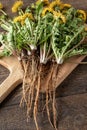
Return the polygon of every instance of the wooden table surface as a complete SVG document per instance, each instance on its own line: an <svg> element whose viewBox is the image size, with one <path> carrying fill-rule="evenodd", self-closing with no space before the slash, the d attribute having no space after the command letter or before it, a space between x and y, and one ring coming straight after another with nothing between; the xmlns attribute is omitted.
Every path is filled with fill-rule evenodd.
<svg viewBox="0 0 87 130"><path fill-rule="evenodd" d="M79 65L69 76L57 89L56 94L57 105L58 113L58 130L87 130L87 65ZM26 108L22 107L21 109L19 106L22 94L22 85L20 85L12 92L2 104L0 104L0 130L36 130L34 122L32 116L28 122L27 121L26 112ZM50 125L47 118L45 110L42 115L42 113L40 109L39 108L38 120L41 130L54 130ZM71 3L74 7L87 10L87 0L62 0L68 3ZM11 10L10 8L15 0L0 0L4 5L7 12L11 15L12 15ZM0 67L0 83L9 75L9 71L3 67L1 65ZM31 0L24 0L25 6L31 3ZM41 99L39 100L45 100L43 94L41 94ZM83 61L87 61L87 57L86 59Z"/></svg>

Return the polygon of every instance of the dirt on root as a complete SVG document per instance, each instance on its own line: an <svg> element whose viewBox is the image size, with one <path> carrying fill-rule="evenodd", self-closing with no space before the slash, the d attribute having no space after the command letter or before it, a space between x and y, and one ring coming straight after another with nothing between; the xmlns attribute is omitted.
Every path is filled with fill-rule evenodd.
<svg viewBox="0 0 87 130"><path fill-rule="evenodd" d="M46 64L40 64L38 58L37 58L34 56L31 57L31 58L27 60L23 60L22 63L22 65L24 69L23 87L23 96L21 101L21 105L24 101L27 107L27 115L29 116L31 112L32 108L33 110L33 115L36 127L37 130L39 130L39 126L37 120L38 104L39 97L40 93L42 91L43 87L46 95L46 108L48 119L52 127L53 127L57 130L56 121L57 121L56 112L57 114L56 109L56 104L55 93L56 89L55 91L55 86L57 85L57 81L56 80L58 76L59 66L57 64L50 61ZM49 103L51 103L52 110L53 114L53 122L51 121L50 116Z"/></svg>

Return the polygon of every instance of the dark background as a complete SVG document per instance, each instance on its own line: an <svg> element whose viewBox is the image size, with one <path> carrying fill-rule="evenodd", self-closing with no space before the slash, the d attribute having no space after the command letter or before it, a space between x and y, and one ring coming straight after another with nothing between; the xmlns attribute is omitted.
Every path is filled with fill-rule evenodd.
<svg viewBox="0 0 87 130"><path fill-rule="evenodd" d="M79 65L69 76L57 89L56 96L57 101L58 119L58 130L87 130L87 65ZM2 104L0 104L0 130L36 130L33 118L30 118L29 122L27 122L26 112L26 108L24 107L20 108L19 106L22 94L22 85L20 85L12 92ZM48 121L47 116L45 110L42 114L41 110L41 106L40 108L39 106L38 122L41 129L42 130L54 130L50 125ZM71 4L75 7L81 9L87 10L87 0L63 0L63 1ZM15 0L0 0L4 5L6 12L12 16L14 15L11 12L11 8ZM8 76L9 72L8 70L1 66L0 67L0 83ZM34 1L31 0L24 0L24 2L25 6L29 5L29 4ZM45 104L41 101L44 100L44 94L41 94L41 99L40 97L41 102L40 106L43 104ZM83 61L87 61L87 57L86 59Z"/></svg>

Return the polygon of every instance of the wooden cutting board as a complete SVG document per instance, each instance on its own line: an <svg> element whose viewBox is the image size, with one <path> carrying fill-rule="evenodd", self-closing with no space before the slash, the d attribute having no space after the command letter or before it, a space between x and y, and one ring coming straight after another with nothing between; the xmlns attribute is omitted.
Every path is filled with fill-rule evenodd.
<svg viewBox="0 0 87 130"><path fill-rule="evenodd" d="M8 69L10 73L9 75L0 86L0 103L16 88L21 82L22 84L23 78L23 72L21 68L21 66L17 58L13 56L9 56L11 57L5 57L1 59L0 60L0 64L7 68ZM60 69L61 73L59 80L58 78L57 86L54 87L58 87L69 74L75 69L78 64L74 64L80 62L87 56L78 56L80 57L75 57L71 58L65 63L62 65ZM41 92L45 92L46 90L46 89L44 86L41 90Z"/></svg>

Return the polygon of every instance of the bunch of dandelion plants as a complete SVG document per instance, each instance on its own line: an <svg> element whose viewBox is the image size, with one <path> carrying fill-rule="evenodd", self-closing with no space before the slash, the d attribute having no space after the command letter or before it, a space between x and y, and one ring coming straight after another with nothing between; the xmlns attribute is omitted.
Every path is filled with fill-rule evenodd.
<svg viewBox="0 0 87 130"><path fill-rule="evenodd" d="M76 9L69 4L62 3L60 0L55 0L51 2L47 0L39 0L34 3L30 5L24 10L23 7L23 1L19 0L19 1L15 2L12 8L12 12L17 14L17 16L13 18L9 18L9 17L3 10L3 6L4 5L0 4L0 25L3 30L5 30L0 33L0 41L3 47L3 52L0 56L11 55L13 55L17 57L21 64L23 68L24 73L23 86L23 93L22 102L24 101L26 103L27 107L27 114L29 115L31 111L31 108L33 108L33 113L36 126L37 130L39 130L37 119L37 109L40 90L43 85L43 84L47 87L46 94L46 108L49 121L52 126L57 130L56 122L57 118L56 119L55 97L55 89L51 92L49 87L54 88L55 88L55 83L57 74L57 67L65 61L70 57L78 55L86 55L87 53L87 44L83 42L87 34L87 29L85 25L86 23L86 15L85 11ZM49 104L49 100L50 100L53 112L53 123L51 122L50 117ZM34 104L33 102L34 99Z"/></svg>

